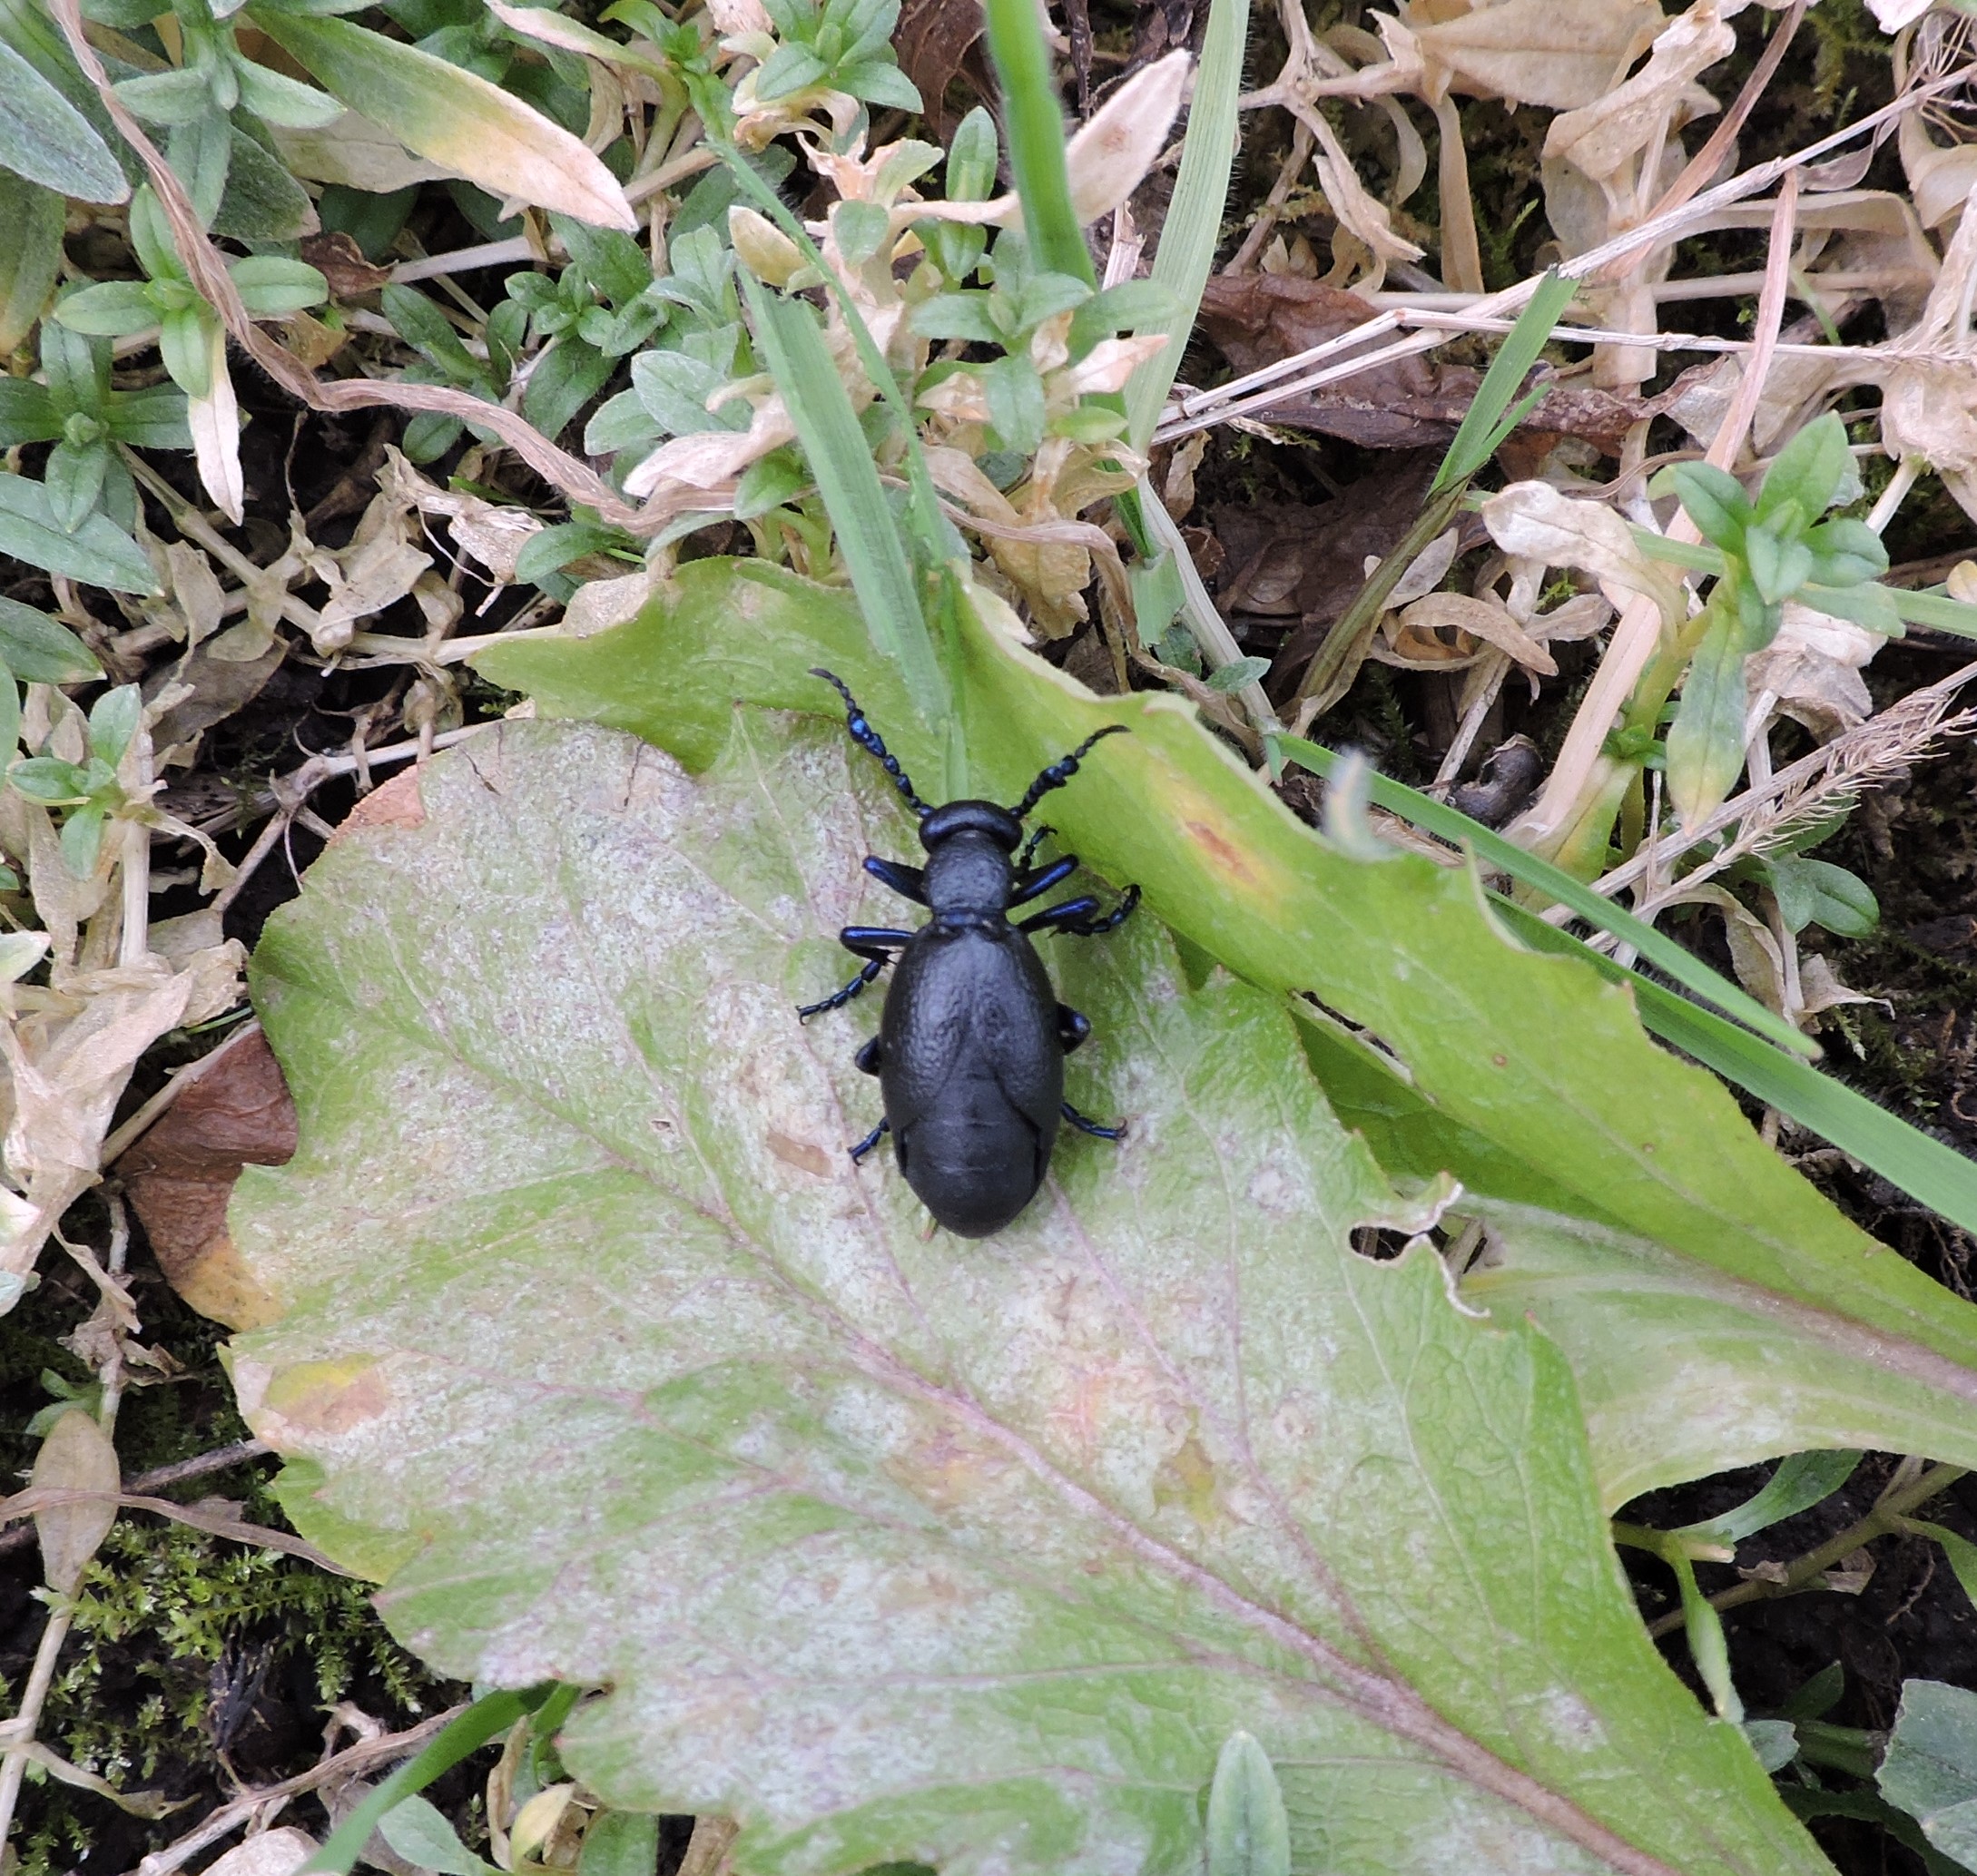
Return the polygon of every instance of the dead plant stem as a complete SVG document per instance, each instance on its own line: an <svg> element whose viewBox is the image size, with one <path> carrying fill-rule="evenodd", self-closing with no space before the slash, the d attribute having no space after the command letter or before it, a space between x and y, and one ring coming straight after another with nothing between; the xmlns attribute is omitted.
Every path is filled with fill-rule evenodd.
<svg viewBox="0 0 1977 1876"><path fill-rule="evenodd" d="M1349 685L1383 615L1386 601L1414 560L1456 520L1468 487L1466 476L1430 500L1399 544L1382 560L1311 660L1295 692L1303 722L1330 706L1344 685Z"/></svg>
<svg viewBox="0 0 1977 1876"><path fill-rule="evenodd" d="M169 1876L201 1851L250 1820L264 1807L317 1789L334 1781L356 1776L378 1764L410 1757L467 1709L462 1705L449 1708L401 1733L363 1741L325 1759L308 1771L275 1784L251 1789L211 1813L189 1835L140 1861L133 1876Z"/></svg>

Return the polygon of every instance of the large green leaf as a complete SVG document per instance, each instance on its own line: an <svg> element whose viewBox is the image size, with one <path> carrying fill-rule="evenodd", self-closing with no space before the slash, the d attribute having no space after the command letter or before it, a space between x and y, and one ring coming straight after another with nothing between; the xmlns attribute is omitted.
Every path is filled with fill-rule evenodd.
<svg viewBox="0 0 1977 1876"><path fill-rule="evenodd" d="M1724 1468L1731 1453L1747 1461L1817 1448L1866 1449L1963 1457L1971 1444L1965 1376L1926 1350L1884 1340L1839 1311L1805 1306L1628 1234L1531 1209L1483 1204L1490 1233L1490 1255L1462 1284L1465 1298L1498 1315L1527 1315L1561 1345L1576 1374L1603 1499L1614 1510L1643 1492Z"/></svg>
<svg viewBox="0 0 1977 1876"><path fill-rule="evenodd" d="M1010 800L1036 769L1108 721L1130 725L1076 789L1051 798L1050 818L1069 843L1116 881L1138 880L1154 912L1199 949L1263 987L1315 997L1333 1016L1310 1030L1313 1064L1392 1172L1425 1179L1446 1168L1480 1193L1592 1221L1663 1247L1708 1285L1730 1277L1764 1309L1806 1311L1894 1378L1922 1376L1937 1400L1935 1458L1977 1465L1977 1311L1852 1225L1758 1138L1718 1082L1648 1041L1628 992L1575 958L1526 951L1487 912L1474 877L1405 853L1372 860L1341 850L1297 821L1171 699L1097 699L995 634L978 631L965 641L968 746L985 790ZM828 711L832 698L806 669L826 663L846 676L910 769L936 773L929 740L912 724L893 667L877 657L845 596L761 567L702 561L682 569L672 598L623 626L583 640L535 639L483 653L477 664L497 683L531 692L546 712L602 717L703 764L719 746L731 699ZM1705 1472L1778 1451L1759 1429L1726 1416L1708 1421L1716 1445ZM1858 1413L1844 1436L1798 1444L1900 1445L1899 1439L1858 1438Z"/></svg>
<svg viewBox="0 0 1977 1876"><path fill-rule="evenodd" d="M592 725L507 723L428 765L421 826L362 830L328 852L257 954L256 997L300 1110L298 1156L241 1180L231 1230L279 1316L234 1345L233 1370L251 1425L304 1467L284 1500L305 1531L354 1565L397 1563L379 1604L394 1628L443 1671L502 1686L557 1677L608 1686L563 1733L571 1770L619 1806L736 1814L746 1871L838 1872L907 1856L962 1872L1197 1871L1206 1793L1228 1735L1251 1733L1278 1770L1299 1871L1790 1875L1824 1869L1736 1728L1705 1717L1648 1644L1606 1538L1569 1375L1553 1347L1518 1316L1465 1313L1428 1245L1381 1263L1351 1248L1356 1225L1416 1214L1329 1112L1277 997L1218 974L1192 989L1149 918L1101 943L1051 947L1061 986L1097 1025L1069 1071L1073 1097L1132 1126L1123 1146L1072 1137L1032 1211L992 1242L930 1235L897 1172L843 1154L877 1105L849 1054L870 1023L856 1010L801 1028L792 1007L845 971L833 928L886 903L858 856L910 850L913 825L876 769L833 729L742 711L726 750L698 782L635 740ZM1059 799L1106 792L1097 755Z"/></svg>

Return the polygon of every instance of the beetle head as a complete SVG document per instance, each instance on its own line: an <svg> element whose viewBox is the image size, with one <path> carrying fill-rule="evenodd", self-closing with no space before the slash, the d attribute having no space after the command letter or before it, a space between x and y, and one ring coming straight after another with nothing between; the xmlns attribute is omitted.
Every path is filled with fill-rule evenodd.
<svg viewBox="0 0 1977 1876"><path fill-rule="evenodd" d="M1021 823L1008 810L985 800L965 800L949 802L934 810L920 822L920 836L924 848L930 853L955 836L965 832L985 835L1006 853L1013 853L1021 840Z"/></svg>

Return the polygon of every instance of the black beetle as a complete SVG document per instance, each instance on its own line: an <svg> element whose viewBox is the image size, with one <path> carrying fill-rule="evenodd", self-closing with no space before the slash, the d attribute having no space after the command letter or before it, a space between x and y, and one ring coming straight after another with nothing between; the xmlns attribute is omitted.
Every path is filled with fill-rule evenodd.
<svg viewBox="0 0 1977 1876"><path fill-rule="evenodd" d="M1015 924L1007 914L1062 884L1079 864L1072 855L1032 869L1029 862L1048 827L1024 837L1022 822L1044 794L1065 784L1097 742L1126 726L1107 725L1040 773L1013 810L976 800L926 805L841 679L824 669L813 670L844 699L851 738L878 760L920 821L924 869L868 855L864 869L894 891L930 909L930 919L917 930L850 926L840 933L843 947L868 961L841 990L798 1011L802 1020L845 1006L897 959L877 1035L854 1057L859 1069L880 1077L885 1118L850 1152L856 1163L890 1131L901 1173L938 1222L961 1236L984 1237L1009 1224L1037 1193L1048 1169L1061 1119L1097 1137L1116 1140L1124 1131L1088 1120L1063 1098L1063 1058L1091 1033L1087 1018L1059 1002L1027 933L1039 928L1091 937L1115 929L1139 902L1136 884L1103 915L1091 896L1076 897Z"/></svg>

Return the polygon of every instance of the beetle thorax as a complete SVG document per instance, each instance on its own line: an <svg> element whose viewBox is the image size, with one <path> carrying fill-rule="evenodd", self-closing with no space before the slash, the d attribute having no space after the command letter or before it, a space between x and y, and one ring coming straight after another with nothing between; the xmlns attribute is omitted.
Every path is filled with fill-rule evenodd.
<svg viewBox="0 0 1977 1876"><path fill-rule="evenodd" d="M938 924L948 914L1002 917L1009 902L1013 869L1007 850L987 831L967 829L951 833L930 849L925 869L926 893Z"/></svg>

